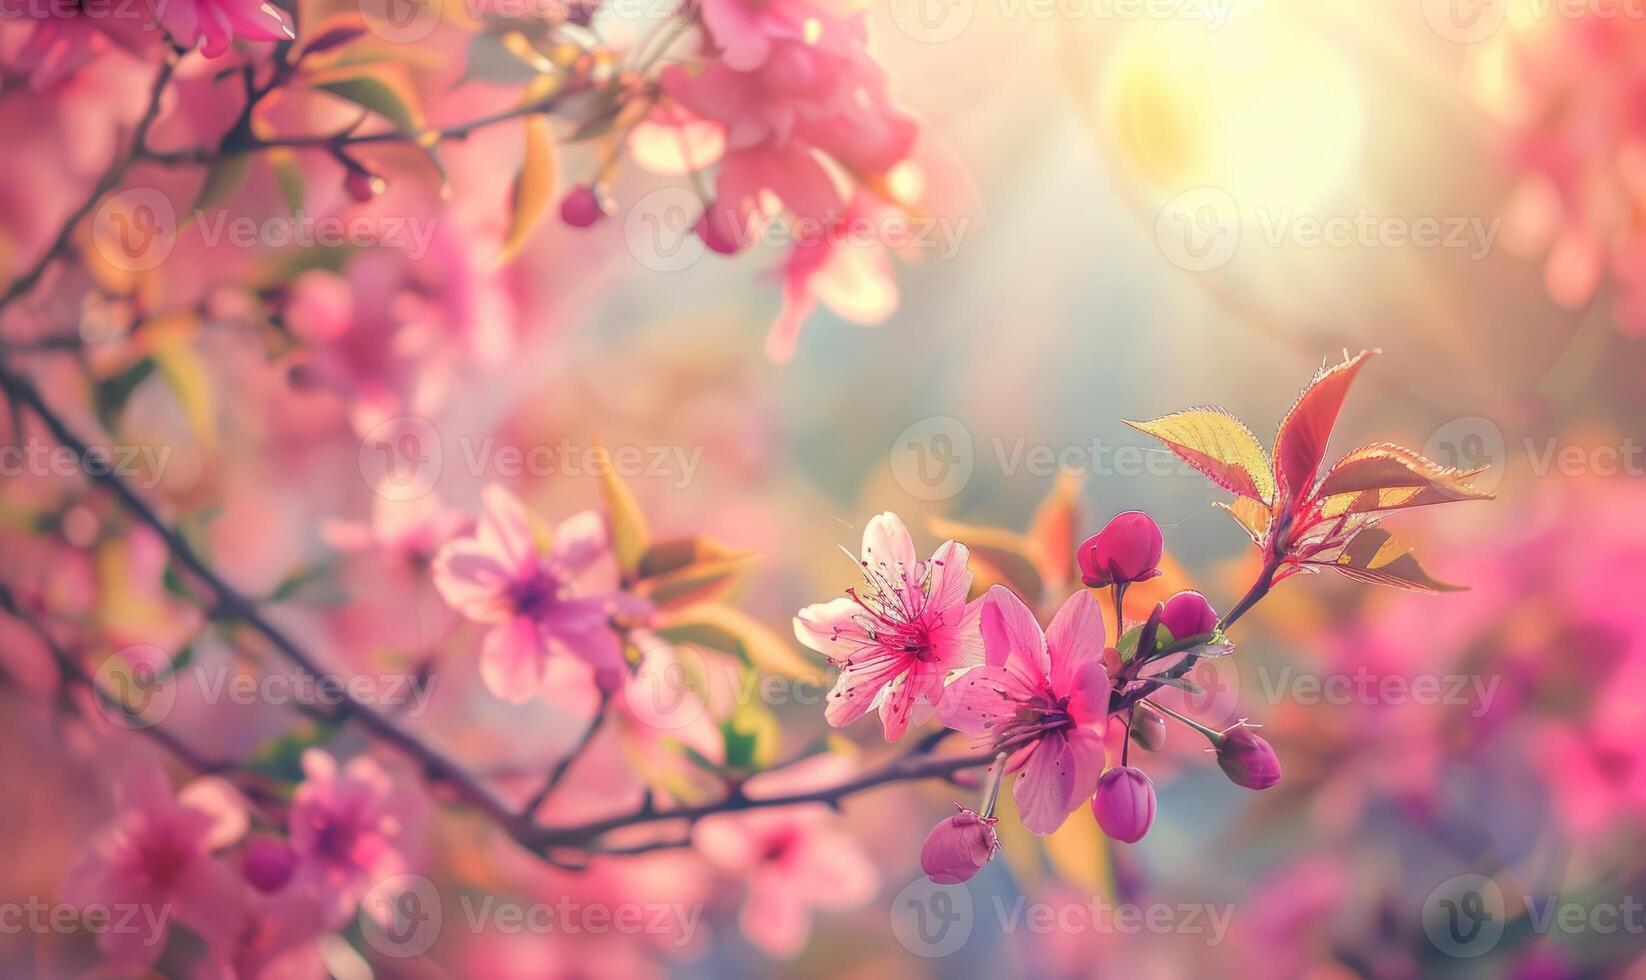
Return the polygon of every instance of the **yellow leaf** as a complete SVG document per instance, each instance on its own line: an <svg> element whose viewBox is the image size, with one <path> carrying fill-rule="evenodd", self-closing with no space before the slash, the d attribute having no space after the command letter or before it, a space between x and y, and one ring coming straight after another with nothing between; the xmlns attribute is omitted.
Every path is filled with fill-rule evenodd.
<svg viewBox="0 0 1646 980"><path fill-rule="evenodd" d="M1062 879L1095 895L1112 894L1109 841L1099 828L1086 806L1081 805L1058 830L1042 839L1048 862Z"/></svg>
<svg viewBox="0 0 1646 980"><path fill-rule="evenodd" d="M558 159L552 128L544 115L534 115L527 118L525 126L526 143L523 162L515 181L512 198L512 213L499 264L506 264L515 258L552 204L558 179Z"/></svg>
<svg viewBox="0 0 1646 980"><path fill-rule="evenodd" d="M625 579L632 579L637 571L641 560L651 545L651 536L645 517L634 497L613 466L609 453L601 444L595 447L595 466L601 482L601 492L611 530L615 555Z"/></svg>
<svg viewBox="0 0 1646 980"><path fill-rule="evenodd" d="M1066 470L1060 472L1052 490L1037 508L1026 536L1036 551L1042 577L1050 587L1059 588L1072 580L1080 515L1080 496L1083 480L1078 474Z"/></svg>
<svg viewBox="0 0 1646 980"><path fill-rule="evenodd" d="M752 665L765 672L796 678L820 678L822 668L799 654L784 637L737 609L717 604L699 604L666 616L657 631L670 642L687 642L739 655Z"/></svg>
<svg viewBox="0 0 1646 980"><path fill-rule="evenodd" d="M1266 536L1270 521L1270 514L1268 508L1260 502L1244 497L1238 497L1230 502L1215 502L1214 506L1228 513L1247 533L1255 544L1261 545Z"/></svg>
<svg viewBox="0 0 1646 980"><path fill-rule="evenodd" d="M211 373L191 343L194 323L191 317L178 317L175 323L166 326L154 325L152 355L162 377L181 407L192 434L203 452L209 453L215 450L216 438L215 400L211 383Z"/></svg>
<svg viewBox="0 0 1646 980"><path fill-rule="evenodd" d="M1161 440L1176 454L1220 486L1235 494L1268 503L1273 501L1274 482L1269 462L1257 440L1241 421L1220 409L1204 408L1183 411L1146 422L1126 422L1132 427Z"/></svg>
<svg viewBox="0 0 1646 980"><path fill-rule="evenodd" d="M1432 593L1437 592L1463 591L1464 587L1444 583L1431 577L1411 553L1410 549L1381 528L1369 527L1359 533L1345 545L1335 561L1321 563L1359 581L1390 586L1408 591Z"/></svg>
<svg viewBox="0 0 1646 980"><path fill-rule="evenodd" d="M1042 557L1033 543L1024 536L1005 529L965 524L934 516L928 522L931 531L941 537L954 540L968 547L971 565L980 573L979 578L989 577L1016 590L1031 607L1039 601L1045 589L1041 568ZM977 593L982 582L974 582L973 593Z"/></svg>
<svg viewBox="0 0 1646 980"><path fill-rule="evenodd" d="M1344 456L1328 472L1319 489L1323 516L1407 508L1460 500L1492 498L1492 493L1475 489L1468 481L1481 471L1466 471L1440 465L1409 449L1385 443L1361 447Z"/></svg>

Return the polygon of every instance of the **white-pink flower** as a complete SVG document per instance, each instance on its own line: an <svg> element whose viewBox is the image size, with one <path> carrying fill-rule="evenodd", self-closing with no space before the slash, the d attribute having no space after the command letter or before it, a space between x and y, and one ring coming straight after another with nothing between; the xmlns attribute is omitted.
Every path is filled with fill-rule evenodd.
<svg viewBox="0 0 1646 980"><path fill-rule="evenodd" d="M713 815L700 821L693 831L693 846L721 870L744 879L748 890L738 920L748 940L774 957L791 957L803 951L811 934L814 912L858 909L872 899L879 888L879 873L858 842L836 824L836 817L826 806L809 804ZM840 756L823 756L753 778L744 786L751 799L800 792L838 781L850 772L850 764Z"/></svg>
<svg viewBox="0 0 1646 980"><path fill-rule="evenodd" d="M141 966L151 966L165 949L170 921L174 918L199 936L213 959L225 962L246 921L247 893L239 877L212 854L242 838L249 823L243 799L226 782L209 776L192 782L173 798L169 781L159 765L151 762L129 767L116 789L119 814L111 825L95 837L89 850L69 872L60 894L64 903L82 908L103 907L124 926L103 931L97 938L100 951L114 961Z"/></svg>
<svg viewBox="0 0 1646 980"><path fill-rule="evenodd" d="M300 891L322 901L327 924L335 928L352 917L365 893L381 879L405 871L402 842L406 822L387 772L370 756L355 756L340 770L333 757L321 749L308 749L301 758L305 779L296 789L288 819L289 840L299 862L293 878Z"/></svg>
<svg viewBox="0 0 1646 980"><path fill-rule="evenodd" d="M1105 628L1101 610L1091 593L1081 589L1066 600L1044 633L1030 610L1014 592L996 584L984 598L981 625L986 663L962 676L948 687L939 709L940 719L952 729L987 736L987 743L1014 747L1006 771L1019 773L1013 791L1023 826L1037 834L1050 834L1094 792L1105 763L1103 732L1107 721L1111 687L1103 659Z"/></svg>
<svg viewBox="0 0 1646 980"><path fill-rule="evenodd" d="M539 553L529 515L520 500L504 488L493 485L483 491L484 510L474 535L449 542L436 557L432 569L435 584L443 597L465 617L492 627L482 643L480 674L491 694L514 703L523 703L543 690L549 658L558 652L577 656L588 664L602 690L613 691L621 685L625 670L621 641L611 622L614 615L642 618L650 612L649 604L624 592L586 589L581 581L590 568L610 553L605 519L592 510L572 516L551 533L547 555Z"/></svg>
<svg viewBox="0 0 1646 980"><path fill-rule="evenodd" d="M887 741L899 739L912 720L921 724L941 700L946 676L952 671L978 664L983 656L978 617L982 602L966 602L972 579L966 547L948 540L926 561L917 560L913 539L897 515L887 512L872 518L865 529L859 563L868 584L867 590L848 589L845 597L803 608L793 620L798 640L842 667L824 713L831 726L845 726L873 708L879 708Z"/></svg>

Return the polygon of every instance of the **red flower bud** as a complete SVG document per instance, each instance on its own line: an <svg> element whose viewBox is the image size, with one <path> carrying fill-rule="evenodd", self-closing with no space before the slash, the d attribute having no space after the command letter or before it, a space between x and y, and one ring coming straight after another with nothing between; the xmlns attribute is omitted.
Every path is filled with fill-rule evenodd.
<svg viewBox="0 0 1646 980"><path fill-rule="evenodd" d="M1146 581L1160 574L1158 566L1163 550L1161 530L1153 519L1141 511L1129 511L1116 516L1097 534L1087 539L1079 548L1078 559L1085 585L1096 588L1114 584Z"/></svg>
<svg viewBox="0 0 1646 980"><path fill-rule="evenodd" d="M242 871L247 881L260 892L268 894L278 891L290 880L297 862L297 854L284 842L274 837L256 837L248 841L242 857Z"/></svg>
<svg viewBox="0 0 1646 980"><path fill-rule="evenodd" d="M1166 720L1163 715L1141 704L1137 704L1132 707L1129 729L1130 736L1140 747L1149 751L1157 751L1164 745L1167 737L1167 729Z"/></svg>
<svg viewBox="0 0 1646 980"><path fill-rule="evenodd" d="M1240 726L1222 735L1217 743L1216 754L1219 767L1237 785L1256 790L1265 789L1276 784L1281 779L1281 770L1278 758L1271 745L1248 727Z"/></svg>
<svg viewBox="0 0 1646 980"><path fill-rule="evenodd" d="M999 844L993 827L998 818L985 818L956 804L957 814L938 823L929 834L921 850L921 865L928 877L936 884L955 884L969 880L990 860Z"/></svg>
<svg viewBox="0 0 1646 980"><path fill-rule="evenodd" d="M697 234L709 249L724 255L734 255L746 245L747 227L732 208L711 204L705 210L695 228Z"/></svg>
<svg viewBox="0 0 1646 980"><path fill-rule="evenodd" d="M1174 641L1212 633L1218 623L1218 614L1202 594L1196 591L1183 591L1175 594L1166 601L1161 623L1171 634Z"/></svg>
<svg viewBox="0 0 1646 980"><path fill-rule="evenodd" d="M585 184L579 184L568 191L561 201L560 212L563 222L570 226L581 228L589 227L607 215L602 200L593 188Z"/></svg>
<svg viewBox="0 0 1646 980"><path fill-rule="evenodd" d="M345 178L344 189L352 199L359 203L367 203L386 188L386 180L363 169L350 168Z"/></svg>
<svg viewBox="0 0 1646 980"><path fill-rule="evenodd" d="M1156 797L1152 783L1142 771L1134 767L1118 766L1109 769L1101 776L1091 805L1094 816L1102 830L1111 838L1126 843L1135 843L1146 835L1152 824L1156 810Z"/></svg>

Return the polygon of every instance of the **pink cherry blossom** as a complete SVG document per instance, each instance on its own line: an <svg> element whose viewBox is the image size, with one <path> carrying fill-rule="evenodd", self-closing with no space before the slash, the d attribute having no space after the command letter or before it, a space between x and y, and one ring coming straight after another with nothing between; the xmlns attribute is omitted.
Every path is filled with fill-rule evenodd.
<svg viewBox="0 0 1646 980"><path fill-rule="evenodd" d="M1019 773L1013 791L1023 825L1035 834L1050 834L1094 791L1105 760L1103 736L1111 689L1103 658L1105 630L1101 607L1089 592L1078 591L1065 601L1044 633L1028 607L1010 590L997 585L986 596L981 617L986 663L955 681L948 689L939 712L944 723L957 730L988 736L987 742L1012 749L1006 771Z"/></svg>
<svg viewBox="0 0 1646 980"><path fill-rule="evenodd" d="M844 597L802 608L793 621L796 638L840 666L842 671L828 698L825 716L830 725L842 727L878 707L887 741L899 739L912 720L921 724L942 698L943 685L948 672L978 664L983 653L978 624L981 601L966 602L972 579L966 546L946 540L926 562L917 559L912 537L897 515L887 512L872 518L865 529L859 563L867 581L867 590L849 589Z"/></svg>
<svg viewBox="0 0 1646 980"><path fill-rule="evenodd" d="M704 0L700 5L704 22L725 63L739 71L752 71L766 62L774 47L784 42L804 41L808 39L826 40L836 47L863 45L862 15L848 18L810 0L771 0L765 3L754 0Z"/></svg>
<svg viewBox="0 0 1646 980"><path fill-rule="evenodd" d="M693 830L693 846L720 869L745 880L747 891L738 920L749 940L773 957L793 957L806 948L814 911L843 911L858 908L870 901L878 890L878 873L856 839L836 826L834 814L823 805L800 805L715 815L701 821ZM841 757L826 757L751 779L746 788L751 796L796 791L841 777L848 769Z"/></svg>
<svg viewBox="0 0 1646 980"><path fill-rule="evenodd" d="M129 767L117 787L118 817L94 841L68 875L60 894L65 903L82 907L100 905L135 909L127 929L111 929L98 936L99 949L112 960L140 966L152 965L164 949L172 917L201 937L214 959L226 958L225 942L233 938L245 922L247 900L244 885L213 853L237 841L246 832L248 820L243 800L224 780L208 777L189 784L174 799L166 775L157 764L146 762Z"/></svg>
<svg viewBox="0 0 1646 980"><path fill-rule="evenodd" d="M403 850L406 816L397 799L388 773L370 756L353 757L341 770L332 755L318 749L308 749L301 758L305 778L295 792L288 820L290 843L298 858L293 885L322 902L325 920L335 928L352 916L365 893L382 878L405 871Z"/></svg>
<svg viewBox="0 0 1646 980"><path fill-rule="evenodd" d="M820 302L842 319L864 326L880 323L894 312L900 299L887 247L871 238L861 241L855 231L860 228L873 228L876 215L881 211L861 192L843 215L801 226L815 228L817 233L799 236L782 267L783 306L767 337L766 353L774 362L784 363L792 358L801 328Z"/></svg>
<svg viewBox="0 0 1646 980"><path fill-rule="evenodd" d="M215 58L227 53L233 40L275 41L295 38L295 34L278 8L265 0L168 0L157 7L161 25L180 43L190 47L199 44L206 57Z"/></svg>
<svg viewBox="0 0 1646 980"><path fill-rule="evenodd" d="M432 570L439 593L465 617L491 627L483 642L479 669L488 690L499 699L522 704L542 691L549 657L565 653L585 661L603 690L615 690L625 673L621 641L611 622L613 615L643 617L650 610L644 602L620 592L584 591L578 579L609 552L605 520L593 511L574 515L552 533L547 556L538 551L531 519L518 497L496 484L483 492L484 510L475 535L449 542L436 557Z"/></svg>

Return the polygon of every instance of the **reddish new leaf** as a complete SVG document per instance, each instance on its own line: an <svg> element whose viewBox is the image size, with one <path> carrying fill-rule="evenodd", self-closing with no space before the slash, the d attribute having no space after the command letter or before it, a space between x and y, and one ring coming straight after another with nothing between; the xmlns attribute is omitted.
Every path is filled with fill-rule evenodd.
<svg viewBox="0 0 1646 980"><path fill-rule="evenodd" d="M1283 501L1298 502L1308 492L1323 459L1329 438L1353 380L1366 359L1379 351L1369 350L1321 371L1302 393L1279 427L1273 451L1275 476Z"/></svg>

